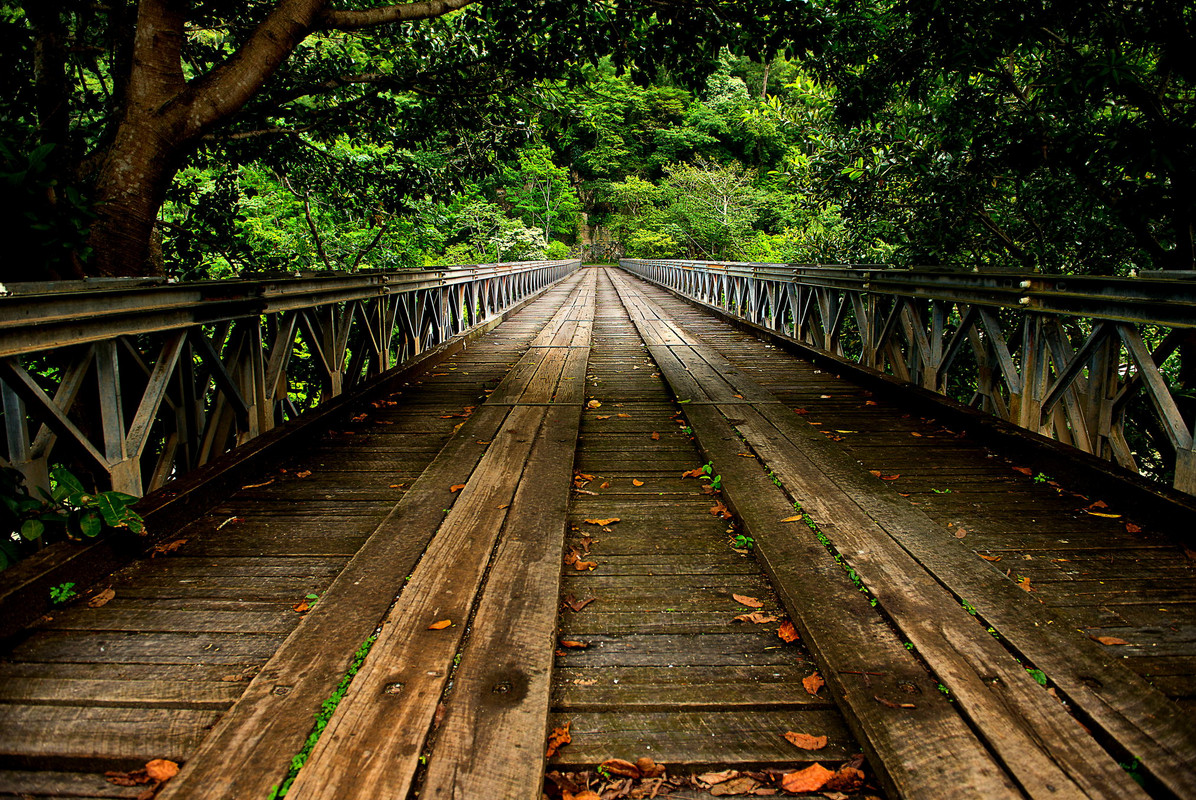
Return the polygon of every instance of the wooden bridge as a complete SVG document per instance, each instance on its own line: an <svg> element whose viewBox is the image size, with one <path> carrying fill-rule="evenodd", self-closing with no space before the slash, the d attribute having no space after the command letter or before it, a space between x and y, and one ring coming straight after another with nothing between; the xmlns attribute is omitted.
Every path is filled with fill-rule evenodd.
<svg viewBox="0 0 1196 800"><path fill-rule="evenodd" d="M192 285L97 284L82 291L28 285L0 299L0 349L9 462L36 484L54 462L76 459L101 483L141 495L149 538L51 546L0 574L5 649L0 667L0 798L540 798L749 796L813 791L829 797L1196 797L1196 547L1191 415L1167 391L1169 361L1196 326L1192 282L923 273L862 268L624 262L619 270L563 262L435 273ZM1173 487L1131 473L1145 452L1159 456ZM83 592L73 605L46 608L48 589L70 580ZM183 765L177 777L150 769L153 758ZM325 401L306 411L296 385Z"/></svg>

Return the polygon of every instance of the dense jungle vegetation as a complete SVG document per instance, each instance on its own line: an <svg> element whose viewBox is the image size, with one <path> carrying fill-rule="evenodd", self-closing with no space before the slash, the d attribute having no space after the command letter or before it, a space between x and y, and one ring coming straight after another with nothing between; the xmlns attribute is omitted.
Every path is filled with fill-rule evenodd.
<svg viewBox="0 0 1196 800"><path fill-rule="evenodd" d="M295 270L411 267L579 255L596 261L625 256L773 261L864 262L1124 274L1135 269L1193 269L1196 248L1196 8L1181 0L1061 3L1056 0L820 0L779 2L576 0L433 0L395 5L317 0L64 0L10 0L0 8L0 126L1 224L7 248L0 280L167 273L187 279Z"/></svg>

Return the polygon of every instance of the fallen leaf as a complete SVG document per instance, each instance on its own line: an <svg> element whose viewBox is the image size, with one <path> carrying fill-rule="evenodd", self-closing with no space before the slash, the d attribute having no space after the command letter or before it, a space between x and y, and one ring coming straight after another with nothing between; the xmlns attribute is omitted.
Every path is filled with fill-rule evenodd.
<svg viewBox="0 0 1196 800"><path fill-rule="evenodd" d="M797 631L792 621L786 619L780 626L777 633L779 638L781 638L784 642L789 643L799 640L800 636Z"/></svg>
<svg viewBox="0 0 1196 800"><path fill-rule="evenodd" d="M743 605L756 609L763 608L764 603L756 598L737 594L733 594L732 596L734 600Z"/></svg>
<svg viewBox="0 0 1196 800"><path fill-rule="evenodd" d="M1024 467L1014 466L1013 470L1028 476L1033 474L1033 469L1028 467Z"/></svg>
<svg viewBox="0 0 1196 800"><path fill-rule="evenodd" d="M598 566L597 562L577 560L573 565L576 571L592 570Z"/></svg>
<svg viewBox="0 0 1196 800"><path fill-rule="evenodd" d="M920 438L924 435L923 434L916 432L911 432L911 436Z"/></svg>
<svg viewBox="0 0 1196 800"><path fill-rule="evenodd" d="M599 771L604 771L609 774L636 779L641 778L641 774L637 766L630 762L620 759L608 759L599 766Z"/></svg>
<svg viewBox="0 0 1196 800"><path fill-rule="evenodd" d="M576 640L561 640L560 645L565 648L576 649L585 649L589 647L590 643Z"/></svg>
<svg viewBox="0 0 1196 800"><path fill-rule="evenodd" d="M600 408L602 404L598 401L592 399L587 402L586 407L589 409L595 409Z"/></svg>
<svg viewBox="0 0 1196 800"><path fill-rule="evenodd" d="M609 481L604 481L600 486L601 489L605 489L610 488L610 484Z"/></svg>
<svg viewBox="0 0 1196 800"><path fill-rule="evenodd" d="M824 680L817 671L802 679L803 686L809 695L817 695L820 690L825 684Z"/></svg>
<svg viewBox="0 0 1196 800"><path fill-rule="evenodd" d="M144 769L126 772L114 771L108 771L104 773L107 782L117 786L129 787L148 784L152 781Z"/></svg>
<svg viewBox="0 0 1196 800"><path fill-rule="evenodd" d="M638 479L633 478L632 481L633 486L638 487L642 487L644 484L644 482Z"/></svg>
<svg viewBox="0 0 1196 800"><path fill-rule="evenodd" d="M756 456L752 453L742 452L744 453L737 453L736 455L740 457L753 458Z"/></svg>
<svg viewBox="0 0 1196 800"><path fill-rule="evenodd" d="M794 515L781 520L779 521L783 523L794 522L803 520L803 515Z"/></svg>
<svg viewBox="0 0 1196 800"><path fill-rule="evenodd" d="M151 558L160 554L165 554L176 551L186 544L188 540L184 538L175 540L167 543L156 545L151 552Z"/></svg>
<svg viewBox="0 0 1196 800"><path fill-rule="evenodd" d="M804 408L794 408L794 412L799 415L807 415L811 412Z"/></svg>
<svg viewBox="0 0 1196 800"><path fill-rule="evenodd" d="M88 600L87 605L92 608L99 608L105 605L116 596L115 590L111 588L107 588L94 596Z"/></svg>
<svg viewBox="0 0 1196 800"><path fill-rule="evenodd" d="M824 791L839 792L852 792L862 787L865 780L865 775L860 769L850 766L843 766L822 786Z"/></svg>
<svg viewBox="0 0 1196 800"><path fill-rule="evenodd" d="M358 415L351 417L351 421L355 422L359 422L363 421L367 418L368 414L367 413L363 413Z"/></svg>
<svg viewBox="0 0 1196 800"><path fill-rule="evenodd" d="M954 536L961 539L967 537L967 531L963 528L959 528L954 532Z"/></svg>
<svg viewBox="0 0 1196 800"><path fill-rule="evenodd" d="M706 773L696 776L697 780L708 785L717 785L737 776L740 774L739 770L729 769L723 771Z"/></svg>
<svg viewBox="0 0 1196 800"><path fill-rule="evenodd" d="M866 406L876 406L879 404L875 401L871 400L866 400L865 403Z"/></svg>
<svg viewBox="0 0 1196 800"><path fill-rule="evenodd" d="M725 519L731 519L733 515L722 501L716 501L716 505L711 507L709 510L709 514Z"/></svg>
<svg viewBox="0 0 1196 800"><path fill-rule="evenodd" d="M580 479L584 481L589 481L594 479L595 475L579 472L575 472L575 478Z"/></svg>
<svg viewBox="0 0 1196 800"><path fill-rule="evenodd" d="M441 630L450 627L452 623L451 619L446 619L435 622L428 626L428 630Z"/></svg>
<svg viewBox="0 0 1196 800"><path fill-rule="evenodd" d="M835 773L816 763L807 768L783 775L781 782L782 788L787 791L796 793L803 792L812 792L821 789Z"/></svg>
<svg viewBox="0 0 1196 800"><path fill-rule="evenodd" d="M568 721L562 726L554 728L548 739L546 755L546 758L550 758L557 753L560 748L570 743L571 739L570 731L571 721Z"/></svg>
<svg viewBox="0 0 1196 800"><path fill-rule="evenodd" d="M644 778L650 779L660 777L665 773L666 769L664 765L656 763L652 758L644 756L636 760L635 764Z"/></svg>
<svg viewBox="0 0 1196 800"><path fill-rule="evenodd" d="M563 794L563 800L602 800L601 796L593 791L589 790L585 790L577 794L571 794L566 797Z"/></svg>
<svg viewBox="0 0 1196 800"><path fill-rule="evenodd" d="M1133 534L1142 533L1142 527L1134 523L1130 522L1125 522L1125 529L1127 533Z"/></svg>
<svg viewBox="0 0 1196 800"><path fill-rule="evenodd" d="M624 413L618 413L616 416L620 418L630 418L631 416L630 414Z"/></svg>
<svg viewBox="0 0 1196 800"><path fill-rule="evenodd" d="M620 521L620 518L614 517L616 518L594 519L585 519L584 522L588 524L603 526L611 525Z"/></svg>
<svg viewBox="0 0 1196 800"><path fill-rule="evenodd" d="M264 482L253 484L246 485L241 487L243 490L246 489L258 488L266 486L272 484L276 479L272 478Z"/></svg>
<svg viewBox="0 0 1196 800"><path fill-rule="evenodd" d="M710 789L710 795L715 797L726 796L744 795L753 793L761 784L757 779L747 775L742 775L715 786Z"/></svg>
<svg viewBox="0 0 1196 800"><path fill-rule="evenodd" d="M180 768L178 764L172 761L164 759L155 759L148 762L145 767L146 773L153 781L164 782L172 778L178 774Z"/></svg>
<svg viewBox="0 0 1196 800"><path fill-rule="evenodd" d="M450 492L453 493L457 492L465 488L465 484L458 484L450 486Z"/></svg>
<svg viewBox="0 0 1196 800"><path fill-rule="evenodd" d="M569 552L565 554L564 559L565 565L571 565L576 563L580 559L580 555L575 548L571 548Z"/></svg>
<svg viewBox="0 0 1196 800"><path fill-rule="evenodd" d="M1100 509L1109 508L1108 504L1102 500L1097 500L1091 504L1088 508L1093 509Z"/></svg>
<svg viewBox="0 0 1196 800"><path fill-rule="evenodd" d="M304 478L308 477L312 474L311 470L305 470L294 473L295 477L300 478Z"/></svg>
<svg viewBox="0 0 1196 800"><path fill-rule="evenodd" d="M309 601L305 600L293 606L293 610L301 614L306 613L310 608Z"/></svg>
<svg viewBox="0 0 1196 800"><path fill-rule="evenodd" d="M1110 636L1101 636L1093 638L1100 643L1106 645L1129 645L1129 642L1121 638Z"/></svg>
<svg viewBox="0 0 1196 800"><path fill-rule="evenodd" d="M784 738L796 747L806 750L817 750L825 748L828 742L828 738L824 735L818 736L789 731L784 734Z"/></svg>
<svg viewBox="0 0 1196 800"><path fill-rule="evenodd" d="M987 561L992 562L998 562L1002 560L1002 556L996 556L983 554L979 554L981 558Z"/></svg>
<svg viewBox="0 0 1196 800"><path fill-rule="evenodd" d="M661 437L659 433L657 432L653 432L650 437L651 439L655 441L659 441Z"/></svg>
<svg viewBox="0 0 1196 800"><path fill-rule="evenodd" d="M820 395L820 399L830 399L834 396L825 394L824 395Z"/></svg>
<svg viewBox="0 0 1196 800"><path fill-rule="evenodd" d="M582 611L586 606L595 601L596 598L592 597L582 600L576 600L571 593L564 596L564 604L569 608L576 613Z"/></svg>
<svg viewBox="0 0 1196 800"><path fill-rule="evenodd" d="M606 420L611 418L611 415L596 415L595 419L598 420Z"/></svg>
<svg viewBox="0 0 1196 800"><path fill-rule="evenodd" d="M705 469L701 467L682 473L681 478L699 478L707 475Z"/></svg>
<svg viewBox="0 0 1196 800"><path fill-rule="evenodd" d="M739 621L757 624L766 624L778 621L779 618L761 611L754 611L750 613L738 615L733 618L734 621Z"/></svg>
<svg viewBox="0 0 1196 800"><path fill-rule="evenodd" d="M1027 592L1032 592L1036 591L1031 585L1030 580L1028 576L1023 576L1016 581L1017 586Z"/></svg>

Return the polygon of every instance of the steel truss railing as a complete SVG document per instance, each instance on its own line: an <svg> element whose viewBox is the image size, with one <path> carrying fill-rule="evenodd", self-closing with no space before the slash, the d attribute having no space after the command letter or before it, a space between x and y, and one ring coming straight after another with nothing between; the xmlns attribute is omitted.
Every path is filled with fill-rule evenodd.
<svg viewBox="0 0 1196 800"><path fill-rule="evenodd" d="M424 271L377 271L272 279L174 283L155 280L100 280L0 286L0 375L7 464L22 471L31 485L46 485L52 463L77 463L116 490L139 496L302 413L306 409L337 396L498 315L579 268L578 260L495 264Z"/></svg>
<svg viewBox="0 0 1196 800"><path fill-rule="evenodd" d="M941 394L949 393L1003 419L1137 471L1138 463L1125 431L1131 402L1145 397L1148 419L1136 421L1163 447L1174 451L1174 487L1196 495L1196 469L1191 408L1181 409L1166 377L1178 373L1180 359L1196 349L1196 280L1187 272L1178 279L1154 272L1136 278L888 269L869 265L834 266L630 260L619 261L622 268L694 300L711 305L812 347Z"/></svg>

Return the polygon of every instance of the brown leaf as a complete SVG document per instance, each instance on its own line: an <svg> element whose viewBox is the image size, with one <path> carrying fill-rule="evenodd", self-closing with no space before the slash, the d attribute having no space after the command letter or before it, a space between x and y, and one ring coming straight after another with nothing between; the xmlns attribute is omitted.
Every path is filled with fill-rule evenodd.
<svg viewBox="0 0 1196 800"><path fill-rule="evenodd" d="M992 562L998 562L1002 560L1002 556L998 556L983 554L979 554L981 558L987 561Z"/></svg>
<svg viewBox="0 0 1196 800"><path fill-rule="evenodd" d="M580 560L580 555L575 548L571 548L569 552L564 555L564 563L567 565L571 565Z"/></svg>
<svg viewBox="0 0 1196 800"><path fill-rule="evenodd" d="M825 684L824 680L817 671L802 679L803 685L808 694L815 696Z"/></svg>
<svg viewBox="0 0 1196 800"><path fill-rule="evenodd" d="M1100 643L1106 645L1129 645L1129 642L1121 638L1110 636L1101 636L1093 638Z"/></svg>
<svg viewBox="0 0 1196 800"><path fill-rule="evenodd" d="M563 726L557 727L553 730L549 737L547 745L546 758L550 758L557 753L560 748L570 743L571 739L570 731L571 721L567 721Z"/></svg>
<svg viewBox="0 0 1196 800"><path fill-rule="evenodd" d="M801 514L783 518L780 522L784 523L802 521L804 518Z"/></svg>
<svg viewBox="0 0 1196 800"><path fill-rule="evenodd" d="M305 600L293 606L293 610L301 614L306 613L310 608L309 601Z"/></svg>
<svg viewBox="0 0 1196 800"><path fill-rule="evenodd" d="M304 478L308 477L312 474L311 470L305 470L294 473L295 477L300 478Z"/></svg>
<svg viewBox="0 0 1196 800"><path fill-rule="evenodd" d="M789 643L799 640L800 637L792 621L786 619L780 626L777 633L779 638L781 638L784 642Z"/></svg>
<svg viewBox="0 0 1196 800"><path fill-rule="evenodd" d="M598 566L597 562L579 560L573 564L575 570L579 571L592 570Z"/></svg>
<svg viewBox="0 0 1196 800"><path fill-rule="evenodd" d="M589 647L590 643L576 640L561 640L560 643L561 647L572 649L585 649Z"/></svg>
<svg viewBox="0 0 1196 800"><path fill-rule="evenodd" d="M597 400L592 399L587 402L586 407L589 409L595 409L600 408L602 404Z"/></svg>
<svg viewBox="0 0 1196 800"><path fill-rule="evenodd" d="M1133 534L1142 533L1142 527L1134 523L1130 522L1125 522L1125 529L1127 533Z"/></svg>
<svg viewBox="0 0 1196 800"><path fill-rule="evenodd" d="M806 750L819 750L825 748L828 742L828 737L824 735L818 736L789 731L784 734L784 738L796 747Z"/></svg>
<svg viewBox="0 0 1196 800"><path fill-rule="evenodd" d="M604 481L600 486L601 489L605 489L610 488L610 484L609 481Z"/></svg>
<svg viewBox="0 0 1196 800"><path fill-rule="evenodd" d="M722 771L705 773L696 776L697 780L708 785L715 785L726 781L738 776L741 773L737 770L730 769Z"/></svg>
<svg viewBox="0 0 1196 800"><path fill-rule="evenodd" d="M607 526L619 522L621 518L613 517L615 518L593 519L585 519L584 522L590 524L601 526Z"/></svg>
<svg viewBox="0 0 1196 800"><path fill-rule="evenodd" d="M715 797L724 796L729 796L744 795L752 793L761 785L759 781L752 777L747 775L740 775L740 776L714 786L710 790L710 795Z"/></svg>
<svg viewBox="0 0 1196 800"><path fill-rule="evenodd" d="M1013 467L1014 471L1021 473L1028 476L1033 475L1033 469L1029 467L1020 467L1017 466Z"/></svg>
<svg viewBox="0 0 1196 800"><path fill-rule="evenodd" d="M111 588L107 588L94 596L88 600L87 605L92 608L99 608L105 605L116 596L115 590Z"/></svg>
<svg viewBox="0 0 1196 800"><path fill-rule="evenodd" d="M441 630L450 627L452 623L451 619L446 619L437 621L428 626L428 630Z"/></svg>
<svg viewBox="0 0 1196 800"><path fill-rule="evenodd" d="M965 538L967 535L967 530L961 527L955 530L954 535L957 538Z"/></svg>
<svg viewBox="0 0 1196 800"><path fill-rule="evenodd" d="M865 781L865 775L860 769L850 766L843 766L822 786L824 791L843 792L853 792L861 788Z"/></svg>
<svg viewBox="0 0 1196 800"><path fill-rule="evenodd" d="M644 484L644 482L638 479L633 478L632 481L633 486L638 487L642 487Z"/></svg>
<svg viewBox="0 0 1196 800"><path fill-rule="evenodd" d="M126 772L114 771L104 772L107 782L117 786L131 787L150 783L152 780L148 775L144 769Z"/></svg>
<svg viewBox="0 0 1196 800"><path fill-rule="evenodd" d="M659 441L661 437L659 433L657 432L652 432L650 438L655 441Z"/></svg>
<svg viewBox="0 0 1196 800"><path fill-rule="evenodd" d="M721 500L716 502L716 504L709 509L709 513L714 516L724 519L731 519L733 515Z"/></svg>
<svg viewBox="0 0 1196 800"><path fill-rule="evenodd" d="M596 598L592 597L578 601L571 592L565 595L563 602L565 605L575 612L579 612L585 608L586 606L595 601Z"/></svg>
<svg viewBox="0 0 1196 800"><path fill-rule="evenodd" d="M778 618L769 614L759 611L734 616L733 620L757 624L766 624L776 622Z"/></svg>
<svg viewBox="0 0 1196 800"><path fill-rule="evenodd" d="M652 758L644 756L638 759L635 763L644 778L656 778L662 776L665 772L665 766L661 764L657 764Z"/></svg>
<svg viewBox="0 0 1196 800"><path fill-rule="evenodd" d="M1028 576L1022 576L1016 582L1017 586L1027 592L1033 592L1037 590L1032 587Z"/></svg>
<svg viewBox="0 0 1196 800"><path fill-rule="evenodd" d="M178 764L172 761L164 759L155 759L148 762L145 767L146 773L153 781L164 782L172 778L178 774L180 768Z"/></svg>
<svg viewBox="0 0 1196 800"><path fill-rule="evenodd" d="M619 413L618 412L617 417L622 418L630 418L631 416L630 414L624 413Z"/></svg>
<svg viewBox="0 0 1196 800"><path fill-rule="evenodd" d="M794 408L794 412L799 415L807 415L811 412L804 408Z"/></svg>
<svg viewBox="0 0 1196 800"><path fill-rule="evenodd" d="M734 594L732 596L734 600L743 605L756 609L763 608L764 603L753 597Z"/></svg>
<svg viewBox="0 0 1196 800"><path fill-rule="evenodd" d="M879 404L875 401L871 400L866 400L865 403L866 406L876 406Z"/></svg>
<svg viewBox="0 0 1196 800"><path fill-rule="evenodd" d="M795 793L816 791L822 788L835 773L816 763L805 769L782 775L781 785L784 790Z"/></svg>
<svg viewBox="0 0 1196 800"><path fill-rule="evenodd" d="M584 790L577 794L562 794L562 800L602 800L602 796L590 790Z"/></svg>
<svg viewBox="0 0 1196 800"><path fill-rule="evenodd" d="M681 478L701 478L707 474L704 468L699 467L682 473Z"/></svg>
<svg viewBox="0 0 1196 800"><path fill-rule="evenodd" d="M596 415L595 418L597 420L606 420L611 418L611 415Z"/></svg>
<svg viewBox="0 0 1196 800"><path fill-rule="evenodd" d="M188 540L184 538L172 541L167 543L156 545L151 552L151 558L159 554L165 554L176 551L186 544Z"/></svg>
<svg viewBox="0 0 1196 800"><path fill-rule="evenodd" d="M575 479L579 479L583 481L589 481L594 479L595 475L584 473L579 471L575 473Z"/></svg>
<svg viewBox="0 0 1196 800"><path fill-rule="evenodd" d="M599 770L604 771L609 774L636 779L641 778L641 774L637 766L630 762L620 759L608 759L600 765Z"/></svg>

